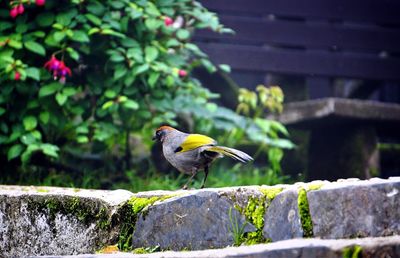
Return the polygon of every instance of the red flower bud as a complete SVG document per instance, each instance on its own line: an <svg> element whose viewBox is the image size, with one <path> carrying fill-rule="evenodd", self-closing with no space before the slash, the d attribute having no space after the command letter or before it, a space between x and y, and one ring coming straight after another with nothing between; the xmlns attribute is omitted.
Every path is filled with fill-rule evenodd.
<svg viewBox="0 0 400 258"><path fill-rule="evenodd" d="M180 70L179 69L178 74L180 77L184 77L187 76L187 71L183 70Z"/></svg>
<svg viewBox="0 0 400 258"><path fill-rule="evenodd" d="M17 70L14 75L14 79L15 81L19 81L21 79L21 75Z"/></svg>
<svg viewBox="0 0 400 258"><path fill-rule="evenodd" d="M42 6L45 5L45 0L35 0L35 4L38 6Z"/></svg>
<svg viewBox="0 0 400 258"><path fill-rule="evenodd" d="M17 7L15 7L11 9L10 11L10 15L12 18L16 18L14 17L18 16L18 11Z"/></svg>
<svg viewBox="0 0 400 258"><path fill-rule="evenodd" d="M174 20L170 17L166 16L164 19L164 24L167 26L171 26L174 22Z"/></svg>
<svg viewBox="0 0 400 258"><path fill-rule="evenodd" d="M23 4L21 4L17 6L18 15L19 14L23 14L24 12L24 8Z"/></svg>

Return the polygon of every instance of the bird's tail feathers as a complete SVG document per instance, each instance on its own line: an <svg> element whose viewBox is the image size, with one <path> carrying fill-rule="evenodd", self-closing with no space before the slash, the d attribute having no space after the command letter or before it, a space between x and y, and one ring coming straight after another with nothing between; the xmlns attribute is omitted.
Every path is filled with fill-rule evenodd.
<svg viewBox="0 0 400 258"><path fill-rule="evenodd" d="M212 146L209 148L207 148L207 152L208 151L216 152L229 157L233 159L237 160L244 163L249 161L253 160L253 158L247 154L239 150L223 146Z"/></svg>

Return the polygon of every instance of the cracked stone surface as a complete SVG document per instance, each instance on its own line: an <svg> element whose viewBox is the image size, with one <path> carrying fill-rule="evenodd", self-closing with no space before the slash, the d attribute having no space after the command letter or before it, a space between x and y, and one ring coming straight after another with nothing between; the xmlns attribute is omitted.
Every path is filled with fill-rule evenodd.
<svg viewBox="0 0 400 258"><path fill-rule="evenodd" d="M0 257L23 257L28 255L65 254L74 254L94 252L100 246L116 236L117 231L100 229L94 216L103 208L107 218L113 214L118 204L128 199L132 194L125 190L107 191L84 190L44 187L0 186ZM65 204L70 202L78 205L82 204L89 214L86 218L93 218L87 221L83 220L83 214L66 214L62 212L52 212L51 205Z"/></svg>
<svg viewBox="0 0 400 258"><path fill-rule="evenodd" d="M301 238L303 234L298 207L298 191L294 189L289 189L282 192L276 196L269 206L264 216L264 226L263 233L265 238L270 238L273 242L277 241L296 238Z"/></svg>
<svg viewBox="0 0 400 258"><path fill-rule="evenodd" d="M331 183L326 185L319 190L310 192L307 194L313 226L314 236L328 239L376 236L383 236L396 235L400 234L400 177L389 180L373 179L366 181L348 181Z"/></svg>
<svg viewBox="0 0 400 258"><path fill-rule="evenodd" d="M172 198L166 201L153 205L140 215L138 219L133 237L133 248L145 246L160 246L161 249L166 249L179 250L183 249L196 250L200 249L224 247L233 244L232 223L229 217L230 210L234 221L236 219L240 228L245 222L245 217L238 212L233 206L233 204L229 199L224 197L213 191L198 191L196 193L184 196ZM252 231L256 229L250 224L245 225L245 232Z"/></svg>

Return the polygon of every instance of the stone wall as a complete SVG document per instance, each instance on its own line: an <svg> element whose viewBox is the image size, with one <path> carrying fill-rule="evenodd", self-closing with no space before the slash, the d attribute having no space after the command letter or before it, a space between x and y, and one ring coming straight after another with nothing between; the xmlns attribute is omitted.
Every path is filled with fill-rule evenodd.
<svg viewBox="0 0 400 258"><path fill-rule="evenodd" d="M352 179L334 182L320 181L290 185L236 187L183 191L153 191L134 194L123 190L109 191L70 189L44 187L0 186L0 256L11 257L42 255L64 255L93 253L105 246L116 244L120 250L130 251L139 248L157 248L157 250L197 250L230 246L274 242L295 238L350 239L360 237L386 237L400 234L400 178L391 178L386 180L375 178L367 181Z"/></svg>

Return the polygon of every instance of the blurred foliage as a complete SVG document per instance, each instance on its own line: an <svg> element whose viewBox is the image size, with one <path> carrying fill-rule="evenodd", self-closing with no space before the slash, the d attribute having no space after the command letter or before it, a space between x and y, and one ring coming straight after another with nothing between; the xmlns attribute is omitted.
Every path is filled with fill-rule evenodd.
<svg viewBox="0 0 400 258"><path fill-rule="evenodd" d="M210 102L219 96L208 91L190 73L195 68L203 65L210 73L220 69L228 73L230 69L227 65L214 66L203 52L190 41L195 30L207 28L219 33L232 32L219 23L218 17L201 6L199 2L188 0L176 0L102 1L92 0L46 1L45 6L36 6L29 0L22 0L17 3L25 5L25 12L15 17L10 17L10 10L15 9L15 1L0 1L0 160L3 165L1 183L39 184L99 188L123 187L134 191L159 188L174 190L181 177L161 174L155 170L150 158L151 137L155 128L164 122L177 127L177 121L186 121L190 129L213 136L222 135L216 139L229 146L257 146L256 157L266 151L269 163L268 169L248 167L236 177L228 177L222 172L214 174L226 177L212 184L216 186L235 184L248 184L268 182L270 177L282 182L279 163L283 155L282 148L292 148L291 142L280 137L288 135L286 129L279 123L262 118L265 111L278 112L282 110L283 95L278 87L257 87L257 93L240 90L238 113ZM215 170L224 171L228 165L221 162ZM239 165L232 172L245 169ZM248 182L245 176L255 178Z"/></svg>

